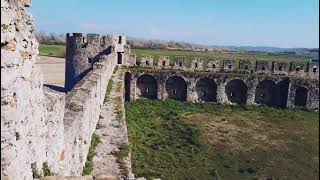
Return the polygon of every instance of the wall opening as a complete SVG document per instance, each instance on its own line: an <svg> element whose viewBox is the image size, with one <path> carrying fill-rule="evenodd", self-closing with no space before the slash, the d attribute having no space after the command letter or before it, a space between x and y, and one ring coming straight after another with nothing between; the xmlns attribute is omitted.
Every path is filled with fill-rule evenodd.
<svg viewBox="0 0 320 180"><path fill-rule="evenodd" d="M92 58L88 58L88 61L91 65L92 63Z"/></svg>
<svg viewBox="0 0 320 180"><path fill-rule="evenodd" d="M249 65L245 65L244 69L247 70L249 69L248 66Z"/></svg>
<svg viewBox="0 0 320 180"><path fill-rule="evenodd" d="M213 102L215 102L217 101L216 96L217 98L217 86L215 82L212 79L208 78L201 78L196 84L196 85L195 89L198 96L198 100Z"/></svg>
<svg viewBox="0 0 320 180"><path fill-rule="evenodd" d="M130 96L131 92L130 89L131 77L131 73L127 72L125 74L125 99L126 101L130 101Z"/></svg>
<svg viewBox="0 0 320 180"><path fill-rule="evenodd" d="M162 66L166 66L166 62L164 61L162 61Z"/></svg>
<svg viewBox="0 0 320 180"><path fill-rule="evenodd" d="M118 44L122 44L122 36L119 36Z"/></svg>
<svg viewBox="0 0 320 180"><path fill-rule="evenodd" d="M305 107L307 103L308 90L306 88L302 87L298 87L296 90L296 92L294 104L296 106L300 106Z"/></svg>
<svg viewBox="0 0 320 180"><path fill-rule="evenodd" d="M259 104L264 104L270 106L277 106L278 102L277 104L278 91L276 83L270 80L263 80L257 85L255 93L255 102Z"/></svg>
<svg viewBox="0 0 320 180"><path fill-rule="evenodd" d="M313 66L312 72L315 73L317 72L317 67L315 66Z"/></svg>
<svg viewBox="0 0 320 180"><path fill-rule="evenodd" d="M297 66L296 68L296 72L300 71L300 66Z"/></svg>
<svg viewBox="0 0 320 180"><path fill-rule="evenodd" d="M137 80L137 94L140 98L141 97L152 99L157 99L157 90L158 92L157 86L157 82L155 78L152 75L144 74L140 76L139 77Z"/></svg>
<svg viewBox="0 0 320 180"><path fill-rule="evenodd" d="M195 64L195 68L198 68L198 64L196 62Z"/></svg>
<svg viewBox="0 0 320 180"><path fill-rule="evenodd" d="M247 86L243 81L238 79L234 79L234 80L229 81L225 88L225 92L227 96L229 101L233 103L242 104L240 105L246 104L247 98L247 90L248 90Z"/></svg>
<svg viewBox="0 0 320 180"><path fill-rule="evenodd" d="M123 62L123 56L121 52L117 52L117 64L122 64Z"/></svg>
<svg viewBox="0 0 320 180"><path fill-rule="evenodd" d="M186 101L187 93L187 84L183 78L178 76L173 76L169 78L168 78L165 84L166 88L165 88L169 98L181 101Z"/></svg>
<svg viewBox="0 0 320 180"><path fill-rule="evenodd" d="M262 65L261 70L263 70L264 72L265 68L264 65L263 67Z"/></svg>
<svg viewBox="0 0 320 180"><path fill-rule="evenodd" d="M216 65L214 64L212 64L212 68L216 68Z"/></svg>
<svg viewBox="0 0 320 180"><path fill-rule="evenodd" d="M182 62L179 62L179 66L182 67Z"/></svg>
<svg viewBox="0 0 320 180"><path fill-rule="evenodd" d="M282 71L283 67L282 69L282 66L279 66L278 70L281 71Z"/></svg>
<svg viewBox="0 0 320 180"><path fill-rule="evenodd" d="M231 69L232 67L232 65L230 63L228 66L228 69Z"/></svg>
<svg viewBox="0 0 320 180"><path fill-rule="evenodd" d="M278 98L278 105L276 106L283 108L287 107L288 92L290 80L288 79L286 80L284 80L280 82L279 81L277 85L278 87L278 95L277 100Z"/></svg>

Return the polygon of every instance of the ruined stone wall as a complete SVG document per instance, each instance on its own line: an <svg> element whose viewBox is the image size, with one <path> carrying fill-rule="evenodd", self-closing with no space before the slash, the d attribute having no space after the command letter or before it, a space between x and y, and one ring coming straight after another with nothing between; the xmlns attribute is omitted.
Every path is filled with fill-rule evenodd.
<svg viewBox="0 0 320 180"><path fill-rule="evenodd" d="M33 171L37 172L41 170L43 163L47 162L54 170L59 170L58 163L62 143L61 139L63 135L62 121L64 109L64 93L53 92L43 87L42 72L35 63L38 52L38 43L34 35L34 21L32 15L26 11L26 7L30 6L31 0L1 0L1 113L1 175L9 175L14 179L32 179Z"/></svg>
<svg viewBox="0 0 320 180"><path fill-rule="evenodd" d="M64 166L63 175L80 175L85 164L91 140L91 136L95 130L96 124L99 118L100 111L105 95L108 81L111 77L113 70L116 65L116 53L112 53L109 55L104 57L101 61L94 64L93 69L82 79L77 83L73 89L67 93L64 119L65 141L64 157L63 161Z"/></svg>
<svg viewBox="0 0 320 180"><path fill-rule="evenodd" d="M88 72L92 70L92 67L95 62L101 61L104 57L112 52L116 52L119 57L115 57L121 59L119 64L125 64L129 61L130 47L126 44L126 40L125 36L113 36L111 35L101 36L98 34L87 34L87 35L80 33L67 33L66 38L66 56L65 79L65 89L68 91L73 88L75 84L79 82Z"/></svg>
<svg viewBox="0 0 320 180"><path fill-rule="evenodd" d="M103 102L108 82L117 63L117 55L114 48L110 48L108 41L104 39L105 43L94 35L88 36L84 39L76 34L72 45L71 50L80 49L78 56L88 58L91 54L94 58L89 67L86 62L81 63L82 59L75 58L79 63L75 63L73 68L68 69L72 75L82 75L68 93L58 92L43 86L42 72L35 63L38 52L38 44L34 35L34 21L31 15L25 9L30 6L30 0L1 0L1 176L8 176L13 179L24 179L28 180L43 175L43 165L46 163L51 171L56 175L71 175L80 176L87 157L92 134L96 126L101 106ZM96 46L90 46L90 43L94 44L101 43L103 51L107 49L109 53L101 53ZM91 51L80 50L84 46L89 46L87 49L94 49ZM88 66L90 70L82 74L81 70L85 71Z"/></svg>
<svg viewBox="0 0 320 180"><path fill-rule="evenodd" d="M182 56L175 56L173 57L161 55L156 58L152 58L151 62L155 61L159 63L149 63L147 66L146 63L147 57L154 57L149 55L143 55L140 61L136 59L137 55L131 54L132 59L125 65L130 66L135 66L137 65L141 67L155 69L162 69L166 70L170 69L175 70L180 70L197 72L201 71L202 72L228 73L251 74L279 75L287 75L300 77L304 78L308 78L319 79L319 62L294 62L272 61L257 61L242 59L238 60L226 59L223 60L208 58L206 62L204 57L202 60L200 57L192 57L190 65L186 63L186 57ZM174 60L174 65L166 62L170 62L170 58ZM134 63L137 61L139 63Z"/></svg>
<svg viewBox="0 0 320 180"><path fill-rule="evenodd" d="M130 88L130 94L126 94L132 101L141 97L150 98L149 96L142 96L140 92L139 95L141 85L137 86L137 81L146 74L156 80L154 84L148 84L149 89L148 92L153 92L153 94L157 94L157 99L162 99L171 98L183 101L185 100L193 102L202 101L207 101L224 104L242 104L255 105L264 104L276 107L288 107L290 108L298 106L295 101L296 97L296 90L299 88L303 88L307 89L306 96L307 97L305 107L309 109L319 109L319 81L315 79L281 75L277 76L273 76L252 74L219 73L180 71L144 69L139 69L129 68L127 73L132 77L126 82ZM182 82L180 86L173 87L169 87L168 81L172 77L180 77L186 83L186 90ZM178 93L185 92L186 99L183 99ZM170 95L173 92L178 96ZM157 87L156 92L154 92L156 88L150 89L153 87ZM145 88L141 90L145 91Z"/></svg>
<svg viewBox="0 0 320 180"><path fill-rule="evenodd" d="M46 158L45 149L45 139L40 136L45 133L44 110L42 103L44 96L42 90L42 76L39 68L34 64L38 53L38 44L32 32L34 31L33 23L33 19L31 15L24 10L31 4L27 0L18 1L6 1L2 0L1 3L1 150L1 174L5 175L9 174L15 177L29 177L32 175L31 170L31 163L35 163L42 164Z"/></svg>

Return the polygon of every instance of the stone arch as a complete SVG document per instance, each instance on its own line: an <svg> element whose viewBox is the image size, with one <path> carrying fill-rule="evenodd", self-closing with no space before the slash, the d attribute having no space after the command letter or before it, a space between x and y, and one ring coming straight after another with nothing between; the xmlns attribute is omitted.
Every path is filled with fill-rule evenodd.
<svg viewBox="0 0 320 180"><path fill-rule="evenodd" d="M206 78L201 78L201 79L197 81L195 89L198 96L198 99L201 100L205 101L216 102L217 101L216 96L217 98L217 85L212 79L208 78L204 77Z"/></svg>
<svg viewBox="0 0 320 180"><path fill-rule="evenodd" d="M165 84L165 88L169 98L181 101L186 101L187 97L187 84L185 80L181 77L179 76L173 76L168 78Z"/></svg>
<svg viewBox="0 0 320 180"><path fill-rule="evenodd" d="M242 80L238 79L234 79L230 81L229 81L226 86L225 88L225 92L227 96L229 101L233 103L242 104L246 104L247 98L247 94L248 88L247 86Z"/></svg>
<svg viewBox="0 0 320 180"><path fill-rule="evenodd" d="M308 93L308 89L304 87L298 87L296 90L294 105L296 106L300 106L305 107L307 103Z"/></svg>
<svg viewBox="0 0 320 180"><path fill-rule="evenodd" d="M259 104L264 104L270 106L277 106L278 104L278 91L277 84L275 83L271 80L264 80L260 82L259 83L256 88L255 95L255 102Z"/></svg>
<svg viewBox="0 0 320 180"><path fill-rule="evenodd" d="M131 95L130 85L132 76L131 73L127 72L125 74L125 80L124 78L125 84L125 99L126 101L130 101L130 93Z"/></svg>
<svg viewBox="0 0 320 180"><path fill-rule="evenodd" d="M152 99L157 99L157 92L158 90L156 78L151 75L147 74L142 74L144 75L139 76L137 80L137 94L138 96L147 98Z"/></svg>
<svg viewBox="0 0 320 180"><path fill-rule="evenodd" d="M287 107L288 93L289 86L290 80L286 79L288 80L284 80L277 83L278 89L278 95L277 100L278 98L278 105L276 106L284 108Z"/></svg>

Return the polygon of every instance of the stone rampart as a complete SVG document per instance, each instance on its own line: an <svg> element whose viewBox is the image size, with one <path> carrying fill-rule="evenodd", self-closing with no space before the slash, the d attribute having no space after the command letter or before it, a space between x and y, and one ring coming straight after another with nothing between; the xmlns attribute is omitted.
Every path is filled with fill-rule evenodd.
<svg viewBox="0 0 320 180"><path fill-rule="evenodd" d="M1 114L1 179L7 176L13 179L24 179L28 180L40 177L44 175L43 168L45 164L55 175L68 176L80 176L87 157L92 135L99 117L100 109L103 103L108 81L111 77L113 70L117 63L117 52L112 50L108 53L100 54L98 58L90 63L89 71L82 75L73 85L68 93L58 92L43 86L43 78L41 70L35 63L38 52L38 43L34 35L34 21L31 15L25 9L31 5L31 0L1 0ZM96 36L90 36L87 41L92 43L97 41ZM117 43L121 45L125 43L125 38L120 40L116 39ZM120 52L125 50L118 47ZM90 53L83 50L84 53Z"/></svg>
<svg viewBox="0 0 320 180"><path fill-rule="evenodd" d="M101 61L94 64L93 69L82 79L75 85L75 87L68 92L66 98L66 105L64 118L65 140L65 157L64 162L65 174L70 175L80 175L85 164L91 140L91 136L96 128L96 124L99 118L100 111L105 95L108 81L111 77L113 70L116 65L116 56L114 53L107 56Z"/></svg>
<svg viewBox="0 0 320 180"><path fill-rule="evenodd" d="M204 101L223 104L237 104L260 105L262 104L270 106L283 108L304 107L308 109L319 109L319 82L317 79L292 76L278 75L245 74L233 73L192 72L188 71L164 70L136 68L128 68L125 77L126 88L125 99L130 101L140 98L161 99L165 99L169 98L178 100L195 102Z"/></svg>
<svg viewBox="0 0 320 180"><path fill-rule="evenodd" d="M170 56L166 56L162 55L156 58L150 55L142 55L140 60L138 61L136 55L132 54L127 60L124 65L129 66L138 66L143 68L160 69L168 69L189 71L198 72L200 71L205 72L219 72L223 73L227 72L231 73L248 74L254 74L277 75L288 75L300 77L307 77L315 79L319 79L319 62L285 62L281 61L249 60L234 60L230 59L218 60L214 60L210 58L205 59L198 57L192 57L190 65L187 65L186 57L182 56L177 56L173 57L174 63L173 65L169 64L170 60ZM159 63L153 63L154 61Z"/></svg>

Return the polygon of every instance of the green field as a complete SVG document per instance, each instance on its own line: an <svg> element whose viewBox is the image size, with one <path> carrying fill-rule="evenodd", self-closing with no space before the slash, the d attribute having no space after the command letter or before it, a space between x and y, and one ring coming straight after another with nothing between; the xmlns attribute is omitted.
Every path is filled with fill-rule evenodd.
<svg viewBox="0 0 320 180"><path fill-rule="evenodd" d="M186 61L186 65L190 67L191 61L194 57L199 57L203 60L205 65L209 57L210 58L221 60L249 60L255 61L259 60L274 61L282 61L286 62L295 61L304 61L309 60L310 56L281 54L256 52L255 53L243 52L229 52L225 51L209 52L204 52L182 51L161 50L139 49L131 49L131 54L136 54L137 56L137 61L139 62L141 58L142 55L153 55L154 57L154 64L157 63L158 58L163 55L171 57L170 58L170 64L174 64L174 57L177 56L184 56Z"/></svg>
<svg viewBox="0 0 320 180"><path fill-rule="evenodd" d="M299 110L278 109L263 107L216 105L206 103L200 104L184 103L171 100L163 101L140 100L126 104L126 113L133 168L133 173L138 177L169 179L221 179L225 180L232 179L303 179L314 180L319 179L319 113Z"/></svg>
<svg viewBox="0 0 320 180"><path fill-rule="evenodd" d="M60 57L65 57L65 46L63 45L52 45L40 44L39 49L40 56L41 55L51 56Z"/></svg>
<svg viewBox="0 0 320 180"><path fill-rule="evenodd" d="M186 65L189 66L193 57L199 57L203 59L205 65L209 57L210 58L221 60L231 59L234 60L250 60L254 61L258 60L279 61L283 61L287 62L294 61L303 61L308 60L312 56L304 55L292 55L284 54L262 53L257 53L259 52L254 53L234 52L219 51L215 52L202 52L184 51L162 50L138 49L131 49L131 54L137 54L137 62L140 62L141 56L144 55L154 55L154 64L156 64L158 59L161 55L169 56L171 66L174 62L174 56L184 56L186 60ZM40 44L39 50L41 55L46 55L60 57L65 57L65 46L61 45L50 45Z"/></svg>

